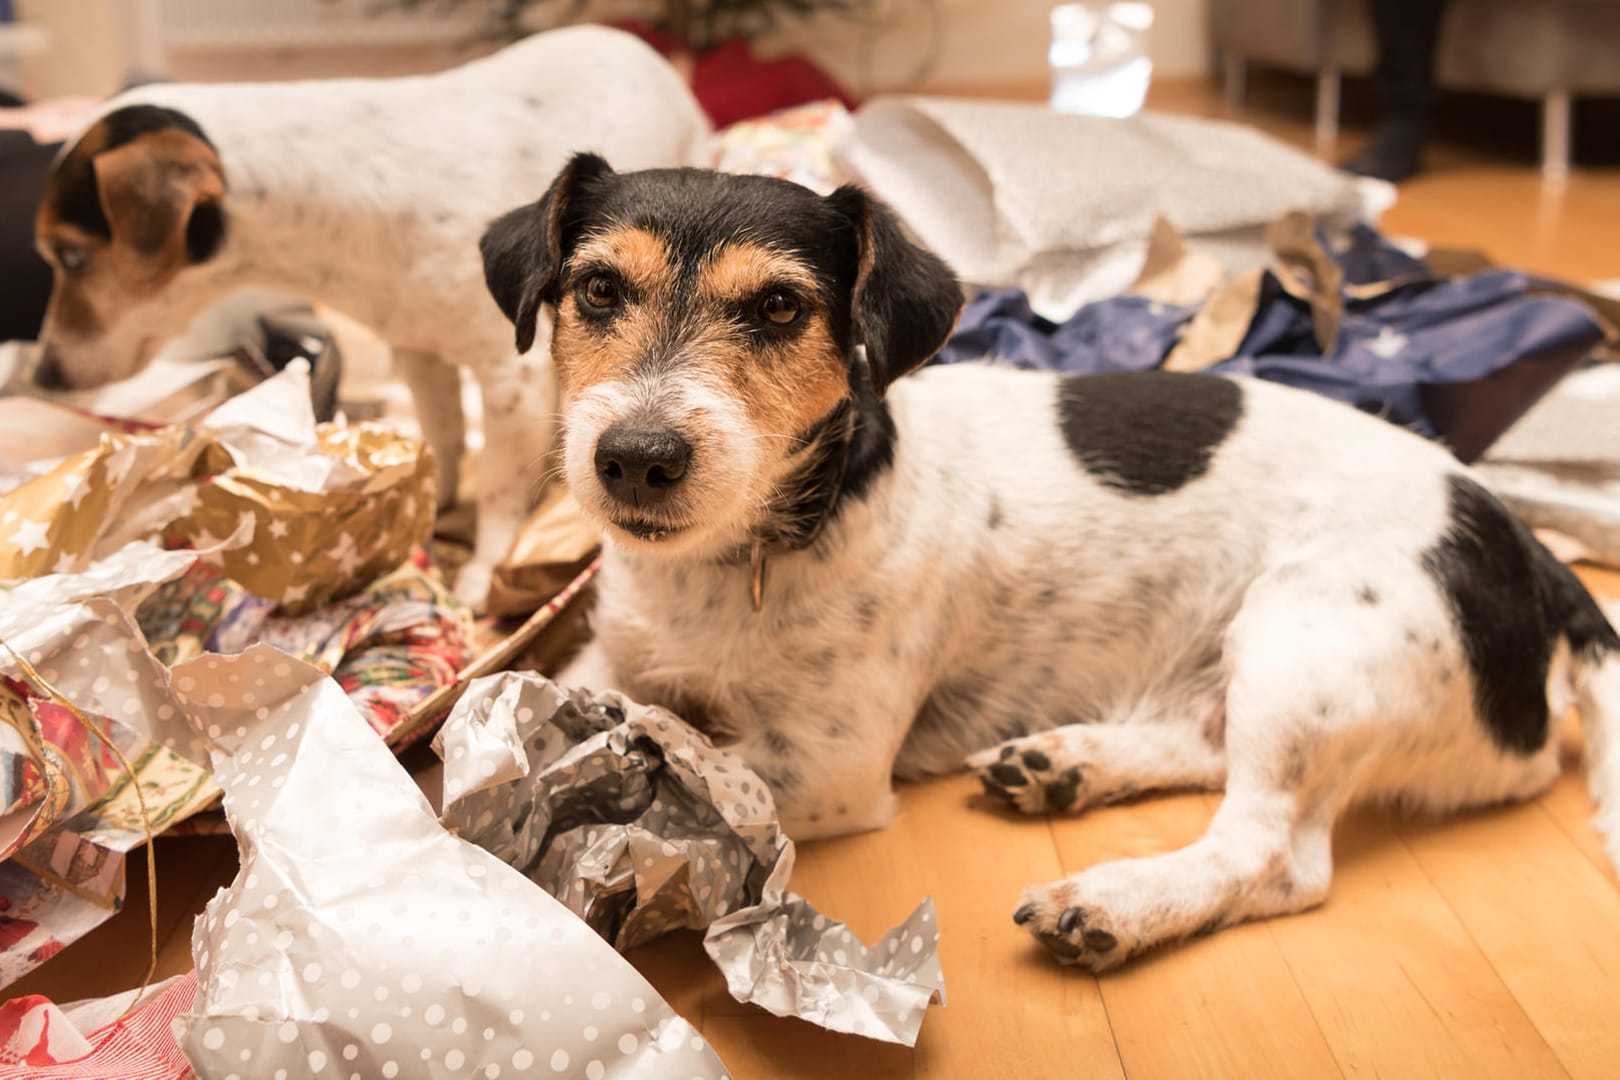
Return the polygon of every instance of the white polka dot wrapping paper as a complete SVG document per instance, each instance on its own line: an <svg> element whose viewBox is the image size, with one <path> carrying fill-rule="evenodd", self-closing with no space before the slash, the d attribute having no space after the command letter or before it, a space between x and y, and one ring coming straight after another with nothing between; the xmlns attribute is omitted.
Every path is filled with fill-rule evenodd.
<svg viewBox="0 0 1620 1080"><path fill-rule="evenodd" d="M242 858L238 877L211 901L192 932L199 991L193 1009L175 1021L175 1037L200 1076L214 1080L302 1077L449 1077L721 1078L728 1075L715 1054L630 965L566 908L491 854L446 832L416 786L331 679L273 649L258 645L235 657L204 656L175 667L193 713L218 729L212 761Z"/></svg>
<svg viewBox="0 0 1620 1080"><path fill-rule="evenodd" d="M945 1001L935 916L930 899L870 948L787 889L794 859L793 842L782 833L768 787L746 764L667 711L641 706L616 693L568 692L536 674L504 673L473 681L433 744L445 761L443 821L447 827L527 874L622 950L676 928L706 928L705 949L725 975L731 995L781 1016L795 1016L839 1032L914 1046L927 1006Z"/></svg>

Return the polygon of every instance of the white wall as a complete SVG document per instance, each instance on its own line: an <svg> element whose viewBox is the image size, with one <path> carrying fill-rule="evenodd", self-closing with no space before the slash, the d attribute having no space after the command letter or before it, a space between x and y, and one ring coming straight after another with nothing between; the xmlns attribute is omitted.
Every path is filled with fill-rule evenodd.
<svg viewBox="0 0 1620 1080"><path fill-rule="evenodd" d="M1047 83L1046 53L1052 0L881 0L879 13L869 24L829 15L785 25L759 46L764 53L806 52L858 95L914 88L960 92L1038 89ZM141 24L133 13L161 8L165 0L18 0L18 15L53 32L44 62L31 65L26 90L34 96L74 93L101 95L117 89L129 67L144 52L133 39ZM467 54L441 44L437 49L398 43L365 57L344 49L272 48L259 57L222 52L214 65L203 56L172 55L180 78L307 77L352 69L352 73L392 74L453 64ZM1152 0L1157 16L1151 45L1157 75L1172 77L1204 74L1207 67L1206 0ZM594 0L590 9L605 16L645 7L650 0ZM180 9L189 0L173 0Z"/></svg>

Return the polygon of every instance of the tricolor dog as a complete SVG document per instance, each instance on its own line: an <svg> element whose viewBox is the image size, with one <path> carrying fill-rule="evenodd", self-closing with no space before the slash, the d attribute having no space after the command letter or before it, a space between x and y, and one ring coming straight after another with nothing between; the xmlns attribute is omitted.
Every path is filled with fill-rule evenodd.
<svg viewBox="0 0 1620 1080"><path fill-rule="evenodd" d="M1160 788L1226 789L1207 835L1173 854L1107 863L1025 893L1013 917L1062 961L1104 970L1166 940L1320 904L1330 888L1332 823L1349 804L1377 799L1435 812L1532 797L1560 772L1551 721L1573 700L1585 715L1591 781L1612 858L1620 855L1620 639L1579 582L1443 449L1341 405L1262 382L1162 373L1069 378L976 364L918 369L948 337L961 300L957 281L937 258L906 240L890 210L853 187L822 197L783 181L682 170L616 174L601 158L577 156L538 202L501 217L482 242L491 289L525 338L539 309L553 304L567 483L609 535L591 646L562 681L615 688L704 721L772 784L788 832L804 838L882 827L896 812L892 780L973 767L991 794L1029 813L1066 812Z"/></svg>
<svg viewBox="0 0 1620 1080"><path fill-rule="evenodd" d="M457 586L464 598L481 602L493 564L504 556L534 494L554 432L555 398L543 325L532 359L515 356L508 327L484 290L475 243L488 222L545 183L576 150L591 149L636 168L690 164L705 146L708 124L684 83L661 57L630 34L584 26L545 34L443 74L411 78L229 85L154 85L121 95L63 152L50 177L37 216L37 246L56 271L37 379L46 386L84 388L130 376L207 306L240 287L266 288L320 300L374 328L391 345L439 463L441 503L453 502L465 434L456 366L471 368L483 393L488 451L480 457L478 552Z"/></svg>

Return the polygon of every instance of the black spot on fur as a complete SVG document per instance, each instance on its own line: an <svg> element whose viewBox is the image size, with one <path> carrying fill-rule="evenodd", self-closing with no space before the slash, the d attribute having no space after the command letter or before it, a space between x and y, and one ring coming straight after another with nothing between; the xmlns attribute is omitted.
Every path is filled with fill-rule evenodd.
<svg viewBox="0 0 1620 1080"><path fill-rule="evenodd" d="M799 788L802 779L799 773L787 763L775 762L760 769L759 774L773 793L779 796L783 793Z"/></svg>
<svg viewBox="0 0 1620 1080"><path fill-rule="evenodd" d="M862 632L869 632L875 624L879 603L878 598L871 594L865 594L858 600L855 613Z"/></svg>
<svg viewBox="0 0 1620 1080"><path fill-rule="evenodd" d="M987 528L992 531L998 529L1002 524L1004 520L1003 508L999 497L992 496L987 521Z"/></svg>
<svg viewBox="0 0 1620 1080"><path fill-rule="evenodd" d="M1129 494L1148 496L1173 492L1205 474L1214 453L1235 428L1243 413L1242 391L1236 383L1223 377L1167 372L1137 372L1068 378L1060 382L1057 397L1058 422L1066 443L1079 464L1103 484Z"/></svg>
<svg viewBox="0 0 1620 1080"><path fill-rule="evenodd" d="M1303 747L1297 744L1290 747L1284 756L1278 778L1284 790L1292 791L1298 789L1303 782L1308 758Z"/></svg>
<svg viewBox="0 0 1620 1080"><path fill-rule="evenodd" d="M780 757L787 756L793 749L792 742L774 728L766 727L763 731L763 738L769 751L773 756Z"/></svg>
<svg viewBox="0 0 1620 1080"><path fill-rule="evenodd" d="M1356 594L1357 600L1361 603L1368 606L1376 606L1380 601L1380 597L1377 591L1369 585L1363 585L1358 588Z"/></svg>
<svg viewBox="0 0 1620 1080"><path fill-rule="evenodd" d="M811 659L811 666L820 674L829 674L837 659L836 649L828 648L818 651Z"/></svg>
<svg viewBox="0 0 1620 1080"><path fill-rule="evenodd" d="M1544 745L1550 732L1545 687L1551 655L1560 637L1566 638L1572 650L1590 659L1620 650L1620 639L1574 574L1560 564L1500 502L1469 478L1454 474L1449 480L1449 526L1444 536L1423 556L1423 565L1447 598L1474 681L1476 709L1495 742L1504 749L1530 755Z"/></svg>
<svg viewBox="0 0 1620 1080"><path fill-rule="evenodd" d="M1054 586L1046 586L1039 591L1035 597L1035 604L1040 607L1049 607L1057 601L1058 597L1058 589Z"/></svg>

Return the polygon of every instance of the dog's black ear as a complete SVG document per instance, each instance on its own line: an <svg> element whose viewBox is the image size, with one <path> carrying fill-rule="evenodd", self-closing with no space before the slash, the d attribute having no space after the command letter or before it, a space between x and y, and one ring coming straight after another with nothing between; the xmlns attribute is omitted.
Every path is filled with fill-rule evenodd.
<svg viewBox="0 0 1620 1080"><path fill-rule="evenodd" d="M584 215L586 197L591 186L614 172L606 160L596 154L580 153L572 158L537 202L509 211L493 221L480 239L486 285L503 314L515 325L517 351L526 353L533 345L539 308L543 302L555 303L563 260Z"/></svg>
<svg viewBox="0 0 1620 1080"><path fill-rule="evenodd" d="M844 185L827 197L829 202L853 223L858 251L857 273L852 296L852 321L857 341L864 344L874 392L881 397L894 380L922 365L942 347L952 331L963 303L960 284L952 271L937 256L907 239L894 212L886 205L853 185Z"/></svg>

